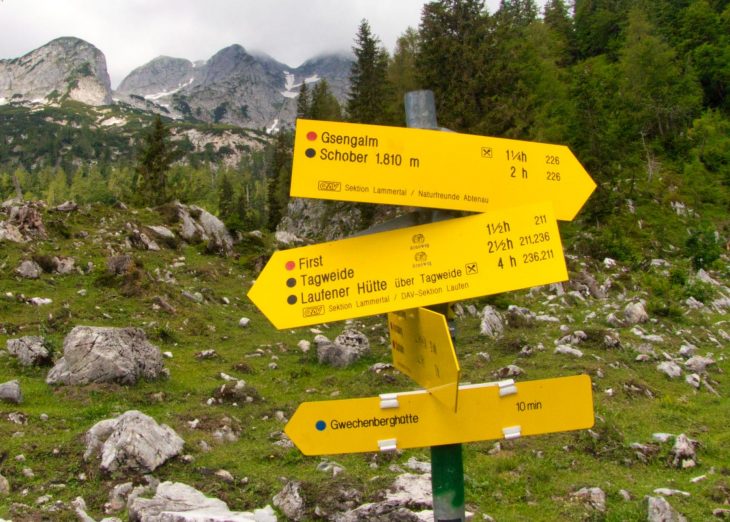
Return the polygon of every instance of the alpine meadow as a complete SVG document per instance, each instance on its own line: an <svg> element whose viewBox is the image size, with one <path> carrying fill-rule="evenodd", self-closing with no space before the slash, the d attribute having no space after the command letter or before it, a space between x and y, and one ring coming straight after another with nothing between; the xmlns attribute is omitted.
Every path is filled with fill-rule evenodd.
<svg viewBox="0 0 730 522"><path fill-rule="evenodd" d="M439 464L428 446L446 432L463 437L463 504L469 521L708 521L730 519L730 2L728 0L501 0L491 11L483 0L435 0L424 4L417 27L405 27L392 51L378 37L378 29L365 18L353 29L351 55L321 54L293 68L236 43L196 62L162 55L134 70L113 90L103 52L79 37L60 37L26 54L0 60L0 521L440 521L432 486ZM411 156L389 138L405 127L409 92L432 91L438 126L445 140L454 133L567 147L596 185L572 221L557 221L533 195L525 208L540 208L523 221L505 207L443 210L376 204L363 195L409 194L397 172L427 170L432 150ZM412 332L405 311L390 305L422 295L445 333L450 326L458 368L441 358L417 383L410 372L431 355L403 356L411 341L436 353L434 339ZM297 162L330 162L334 175L316 181L331 201L289 195ZM506 151L514 173L514 202L537 175L519 147ZM568 188L564 156L540 155L548 166L545 201ZM463 407L470 419L431 429L429 408ZM350 167L390 169L393 190L377 186ZM457 156L438 174L447 186L466 175ZM296 312L293 325L280 325L259 304ZM483 194L493 187L464 189L470 205L493 202ZM445 304L434 289L441 285L468 298ZM398 437L361 440L367 429L394 430ZM562 428L531 432L532 421ZM513 414L527 420L520 427L502 421ZM437 251L455 262L439 269ZM322 131L321 129L369 128L370 132ZM338 200L347 189L362 199ZM393 245L403 243L406 266Z"/></svg>

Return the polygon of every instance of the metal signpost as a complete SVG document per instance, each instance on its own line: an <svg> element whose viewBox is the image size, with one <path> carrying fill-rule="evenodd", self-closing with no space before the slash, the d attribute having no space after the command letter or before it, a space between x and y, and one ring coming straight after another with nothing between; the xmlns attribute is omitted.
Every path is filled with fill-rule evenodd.
<svg viewBox="0 0 730 522"><path fill-rule="evenodd" d="M394 365L424 389L369 398L302 403L284 428L288 436L305 455L319 455L431 447L434 521L461 522L465 520L462 443L591 428L594 422L591 382L586 375L522 382L507 381L459 386L460 368L445 313L450 302L567 280L567 273L556 219L572 220L596 186L572 153L564 146L438 132L432 92L420 91L406 94L407 128L297 120L291 190L292 196L425 207L450 211L474 211L480 214L444 220L440 210L421 210L372 229L364 236L275 252L247 295L277 328L281 329L387 313ZM388 252L388 262L361 253Z"/></svg>

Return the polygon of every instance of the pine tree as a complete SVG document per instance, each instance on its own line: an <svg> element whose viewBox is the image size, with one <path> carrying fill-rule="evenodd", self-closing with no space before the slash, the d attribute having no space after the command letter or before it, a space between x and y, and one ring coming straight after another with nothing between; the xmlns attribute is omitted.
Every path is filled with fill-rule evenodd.
<svg viewBox="0 0 730 522"><path fill-rule="evenodd" d="M484 41L488 36L483 0L440 0L424 5L419 32L419 49L416 59L417 78L420 87L434 91L438 122L445 127L464 132L473 131L483 115L483 104L488 101L485 74L488 67L482 47Z"/></svg>
<svg viewBox="0 0 730 522"><path fill-rule="evenodd" d="M138 196L142 203L154 205L159 205L168 201L168 186L167 182L168 172L177 155L175 150L169 142L169 131L164 125L160 116L156 115L153 121L152 128L139 147L137 166L136 165Z"/></svg>
<svg viewBox="0 0 730 522"><path fill-rule="evenodd" d="M304 118L306 119L311 118L311 105L308 87L306 81L303 81L300 88L298 97L297 102L297 111L296 118Z"/></svg>
<svg viewBox="0 0 730 522"><path fill-rule="evenodd" d="M414 28L409 28L397 40L392 60L390 61L388 69L388 78L393 90L393 95L391 99L392 106L390 110L393 115L402 117L405 113L404 102L405 93L419 89L416 70L416 59L418 52L418 33Z"/></svg>
<svg viewBox="0 0 730 522"><path fill-rule="evenodd" d="M388 53L380 43L378 38L372 34L369 24L366 20L362 20L357 33L354 49L355 59L350 72L350 91L347 103L347 113L349 121L357 123L364 123L379 124L388 123L393 120L388 113L389 98L390 92L387 79Z"/></svg>
<svg viewBox="0 0 730 522"><path fill-rule="evenodd" d="M317 82L312 91L310 110L311 118L318 120L329 121L341 121L342 117L339 103L331 91L328 83L324 78Z"/></svg>
<svg viewBox="0 0 730 522"><path fill-rule="evenodd" d="M271 149L271 156L267 168L267 192L268 214L267 224L269 230L274 231L285 213L289 198L289 188L290 184L293 142L292 132L282 131L277 134Z"/></svg>
<svg viewBox="0 0 730 522"><path fill-rule="evenodd" d="M235 215L234 195L234 189L228 172L224 171L220 177L218 185L218 205L219 217L224 221L226 221Z"/></svg>

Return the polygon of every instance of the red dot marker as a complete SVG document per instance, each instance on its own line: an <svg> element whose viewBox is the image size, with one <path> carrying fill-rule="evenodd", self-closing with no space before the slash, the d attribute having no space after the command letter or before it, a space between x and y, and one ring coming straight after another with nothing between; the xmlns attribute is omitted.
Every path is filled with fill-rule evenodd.
<svg viewBox="0 0 730 522"><path fill-rule="evenodd" d="M309 141L313 141L317 139L317 133L313 131L311 131L307 134L307 138Z"/></svg>
<svg viewBox="0 0 730 522"><path fill-rule="evenodd" d="M295 262L293 261L288 261L285 266L286 270L290 271L294 269L296 266Z"/></svg>

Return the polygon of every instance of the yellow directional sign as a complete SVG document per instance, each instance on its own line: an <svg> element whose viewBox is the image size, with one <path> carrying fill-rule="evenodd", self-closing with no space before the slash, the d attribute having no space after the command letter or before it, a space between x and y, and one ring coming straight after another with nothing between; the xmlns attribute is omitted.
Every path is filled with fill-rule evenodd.
<svg viewBox="0 0 730 522"><path fill-rule="evenodd" d="M388 325L390 334L393 363L398 370L410 377L444 405L455 410L457 409L458 387L460 369L445 316L439 313L423 308L388 313Z"/></svg>
<svg viewBox="0 0 730 522"><path fill-rule="evenodd" d="M286 433L304 455L317 455L366 452L423 447L525 436L590 428L594 423L594 416L591 383L587 375L515 383L509 382L461 386L459 393L459 407L457 412L433 400L426 391L396 394L392 397L379 397L302 403L284 429Z"/></svg>
<svg viewBox="0 0 730 522"><path fill-rule="evenodd" d="M483 212L547 200L553 202L557 220L572 220L595 188L595 183L569 149L565 146L419 129L330 122L297 119L291 189L291 196Z"/></svg>
<svg viewBox="0 0 730 522"><path fill-rule="evenodd" d="M567 280L567 273L561 243L551 204L544 203L485 214L480 214L408 228L275 252L247 295L276 327L281 329L365 316L471 298Z"/></svg>

